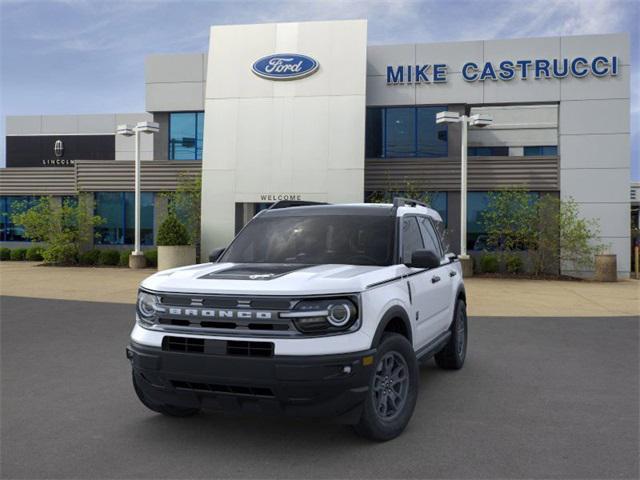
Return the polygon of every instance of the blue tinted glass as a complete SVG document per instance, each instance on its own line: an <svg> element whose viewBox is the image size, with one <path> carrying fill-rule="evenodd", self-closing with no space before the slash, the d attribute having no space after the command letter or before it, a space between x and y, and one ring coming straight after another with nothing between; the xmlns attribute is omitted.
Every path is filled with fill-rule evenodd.
<svg viewBox="0 0 640 480"><path fill-rule="evenodd" d="M436 113L447 109L444 107L417 107L417 150L416 155L419 157L448 157L447 124L436 124Z"/></svg>
<svg viewBox="0 0 640 480"><path fill-rule="evenodd" d="M174 160L193 160L202 158L202 137L204 117L203 112L180 112L170 114L169 123L169 159Z"/></svg>
<svg viewBox="0 0 640 480"><path fill-rule="evenodd" d="M28 209L36 205L38 201L38 197L28 196L6 196L0 198L0 241L15 241L26 242L31 241L24 236L24 228L20 225L14 224L11 219L12 215Z"/></svg>
<svg viewBox="0 0 640 480"><path fill-rule="evenodd" d="M366 112L365 148L365 156L368 158L378 158L383 157L383 136L384 128L383 123L384 113L384 109L375 107L376 108L368 108Z"/></svg>
<svg viewBox="0 0 640 480"><path fill-rule="evenodd" d="M524 156L540 156L542 153L542 147L538 146L525 146L523 150L524 152Z"/></svg>
<svg viewBox="0 0 640 480"><path fill-rule="evenodd" d="M486 246L486 233L482 224L482 212L486 210L488 206L489 198L487 192L469 192L467 195L467 250L483 250Z"/></svg>
<svg viewBox="0 0 640 480"><path fill-rule="evenodd" d="M448 211L447 204L447 192L435 192L431 195L430 202L430 207L438 212L442 218L443 222L446 228L447 222Z"/></svg>
<svg viewBox="0 0 640 480"><path fill-rule="evenodd" d="M542 149L542 155L545 156L557 156L558 150L557 151L557 146L543 146Z"/></svg>
<svg viewBox="0 0 640 480"><path fill-rule="evenodd" d="M203 143L204 121L204 112L197 112L196 123L196 159L200 160L202 159Z"/></svg>
<svg viewBox="0 0 640 480"><path fill-rule="evenodd" d="M95 197L95 214L101 216L106 222L95 229L101 235L95 242L100 244L117 245L134 244L134 224L135 220L134 203L134 192L96 192ZM150 192L141 192L141 245L153 245L154 194Z"/></svg>
<svg viewBox="0 0 640 480"><path fill-rule="evenodd" d="M415 156L416 127L415 122L415 108L388 108L386 111L386 120L385 124L386 134L386 157L406 157Z"/></svg>
<svg viewBox="0 0 640 480"><path fill-rule="evenodd" d="M95 242L99 244L115 245L124 243L124 214L122 206L122 192L97 192L95 195L95 214L99 216L103 219L103 223L94 229L99 236Z"/></svg>

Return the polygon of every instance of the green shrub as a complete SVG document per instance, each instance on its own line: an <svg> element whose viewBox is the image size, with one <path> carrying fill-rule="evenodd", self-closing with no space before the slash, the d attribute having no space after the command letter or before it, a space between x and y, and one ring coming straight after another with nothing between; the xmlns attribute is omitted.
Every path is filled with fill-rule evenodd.
<svg viewBox="0 0 640 480"><path fill-rule="evenodd" d="M178 220L177 216L173 214L169 214L161 224L158 231L158 235L157 244L161 246L178 246L189 245L189 235L185 226Z"/></svg>
<svg viewBox="0 0 640 480"><path fill-rule="evenodd" d="M8 248L5 247L1 248L0 249L0 261L3 261L10 260L11 252L12 251Z"/></svg>
<svg viewBox="0 0 640 480"><path fill-rule="evenodd" d="M54 244L48 246L43 252L43 259L45 263L52 264L60 264L65 265L78 263L79 252L76 244Z"/></svg>
<svg viewBox="0 0 640 480"><path fill-rule="evenodd" d="M11 251L10 255L10 259L13 261L21 261L25 260L25 258L27 250L26 248L16 248Z"/></svg>
<svg viewBox="0 0 640 480"><path fill-rule="evenodd" d="M480 259L480 268L481 272L486 273L494 273L498 272L499 268L499 260L496 254L484 254Z"/></svg>
<svg viewBox="0 0 640 480"><path fill-rule="evenodd" d="M120 259L120 252L117 250L101 250L99 257L99 265L107 265L118 266Z"/></svg>
<svg viewBox="0 0 640 480"><path fill-rule="evenodd" d="M29 248L28 247L25 257L27 261L41 261L43 260L42 253L42 247L37 246L33 246Z"/></svg>
<svg viewBox="0 0 640 480"><path fill-rule="evenodd" d="M147 266L152 267L157 267L157 250L148 250L143 252L147 262Z"/></svg>
<svg viewBox="0 0 640 480"><path fill-rule="evenodd" d="M97 265L99 261L100 255L100 250L96 249L91 250L87 251L80 254L79 260L82 265Z"/></svg>
<svg viewBox="0 0 640 480"><path fill-rule="evenodd" d="M130 251L126 250L120 252L119 262L118 265L123 267L127 267L129 264L129 259Z"/></svg>
<svg viewBox="0 0 640 480"><path fill-rule="evenodd" d="M508 273L514 274L523 273L523 262L520 256L513 254L509 254L511 255L506 256L505 263L506 269Z"/></svg>

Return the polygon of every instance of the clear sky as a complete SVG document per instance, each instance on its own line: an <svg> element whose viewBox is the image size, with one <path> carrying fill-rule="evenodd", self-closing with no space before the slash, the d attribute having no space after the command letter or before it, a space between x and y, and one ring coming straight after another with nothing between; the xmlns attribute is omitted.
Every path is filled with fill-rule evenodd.
<svg viewBox="0 0 640 480"><path fill-rule="evenodd" d="M632 178L640 180L639 162L640 156L640 53L640 0L516 0L342 1L338 0L316 1L297 0L281 1L151 1L81 0L38 1L0 0L0 31L1 67L0 128L4 136L4 117L8 115L129 112L144 111L144 57L151 53L174 52L201 52L207 49L210 25L222 24L365 18L369 21L369 44L382 44L624 32L630 33L632 46ZM0 165L4 165L5 155L3 141L0 153Z"/></svg>

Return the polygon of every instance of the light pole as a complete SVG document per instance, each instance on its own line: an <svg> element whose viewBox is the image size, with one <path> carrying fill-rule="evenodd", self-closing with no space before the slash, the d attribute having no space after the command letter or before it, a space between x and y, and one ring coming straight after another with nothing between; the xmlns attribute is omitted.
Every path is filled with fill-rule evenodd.
<svg viewBox="0 0 640 480"><path fill-rule="evenodd" d="M467 234L467 149L468 125L479 127L484 127L492 124L492 117L482 114L477 114L469 116L460 114L456 112L443 111L436 114L436 124L447 123L461 123L461 194L461 198L460 241L460 256L461 260L465 261L469 259L466 246Z"/></svg>
<svg viewBox="0 0 640 480"><path fill-rule="evenodd" d="M155 122L144 122L138 122L133 128L129 125L118 125L116 133L126 137L135 136L134 188L135 189L134 210L135 214L134 227L135 234L134 245L134 249L129 258L129 268L143 268L145 265L145 258L141 250L140 243L140 153L140 133L151 134L159 132L159 124Z"/></svg>

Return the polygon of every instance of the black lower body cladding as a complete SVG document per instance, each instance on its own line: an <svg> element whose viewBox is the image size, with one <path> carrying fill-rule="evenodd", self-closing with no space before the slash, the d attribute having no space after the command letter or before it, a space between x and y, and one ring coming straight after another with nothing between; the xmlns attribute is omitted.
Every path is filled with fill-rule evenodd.
<svg viewBox="0 0 640 480"><path fill-rule="evenodd" d="M359 419L363 400L367 393L373 366L368 362L363 362L363 358L375 355L375 350L338 355L250 357L201 353L166 351L160 348L149 347L131 343L127 350L127 357L131 360L135 382L145 397L156 403L185 408L198 408L295 416L332 417L343 423L355 423Z"/></svg>

